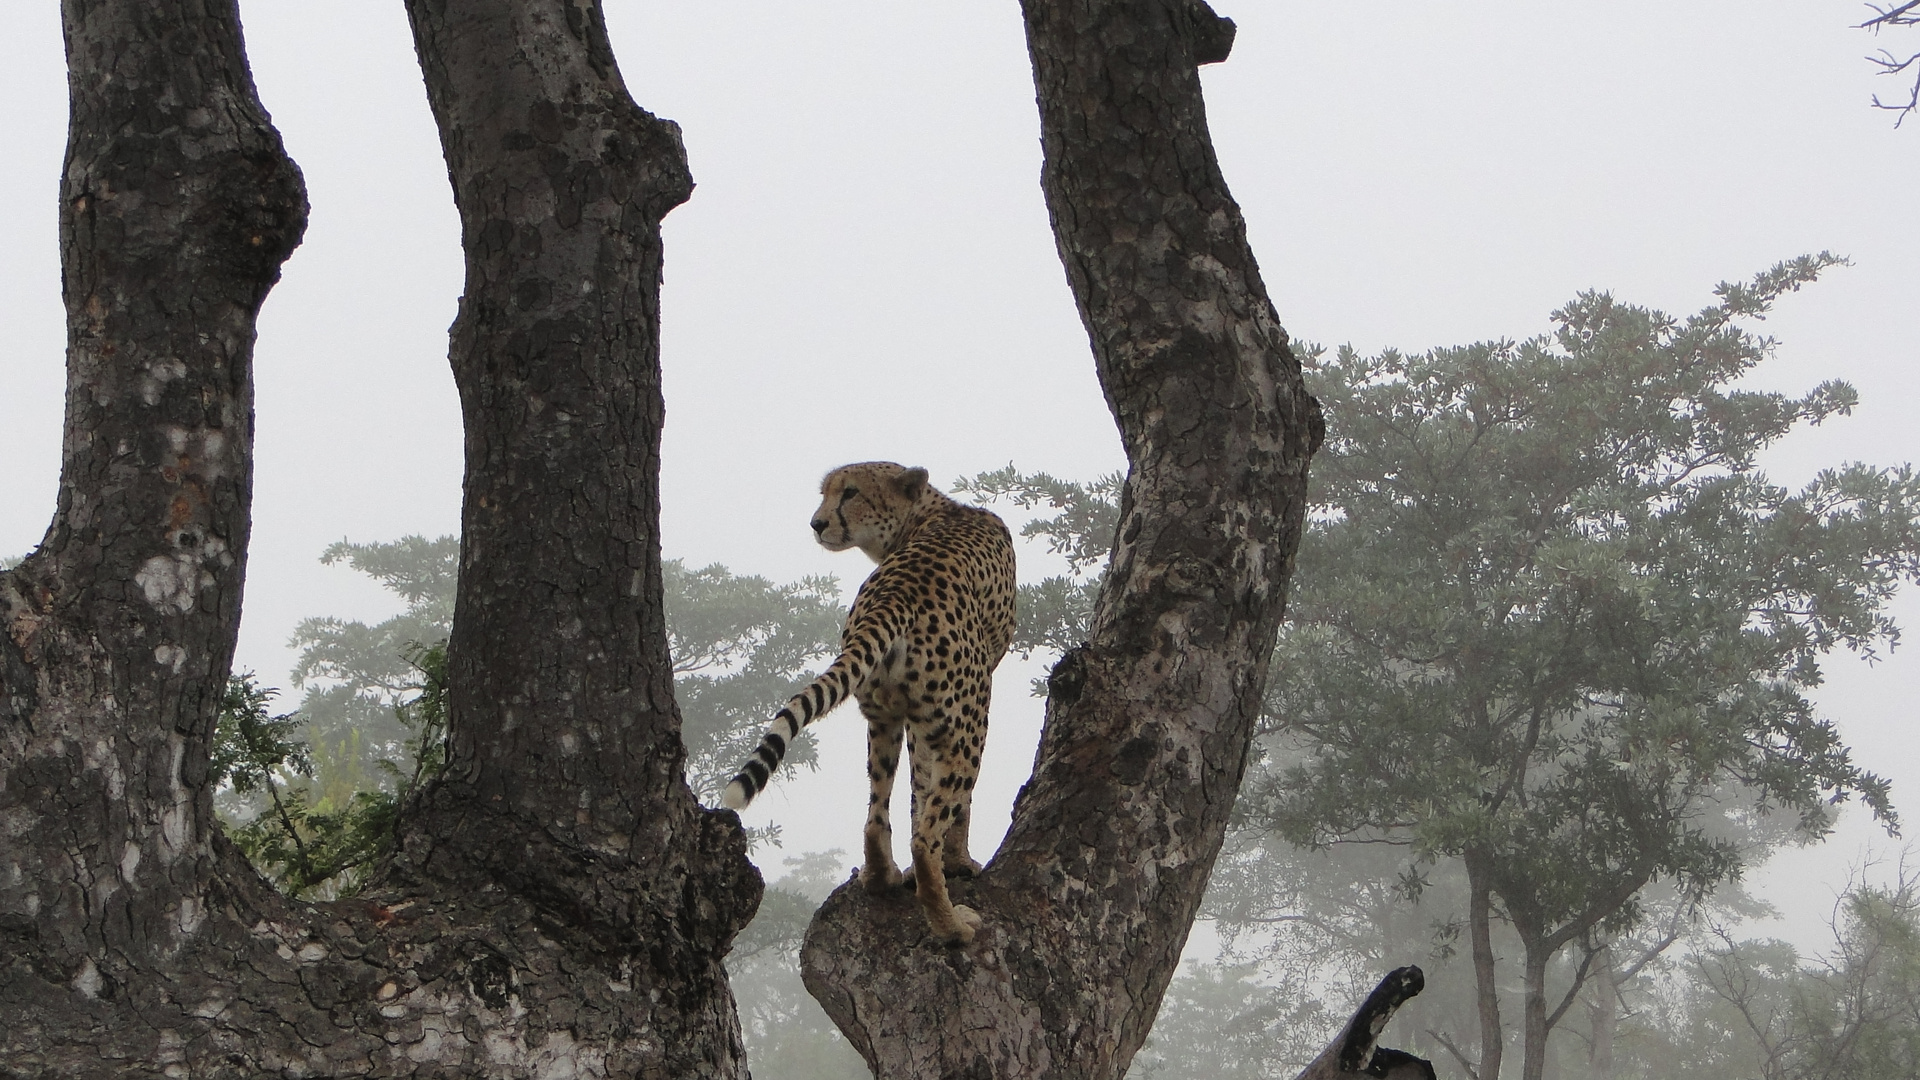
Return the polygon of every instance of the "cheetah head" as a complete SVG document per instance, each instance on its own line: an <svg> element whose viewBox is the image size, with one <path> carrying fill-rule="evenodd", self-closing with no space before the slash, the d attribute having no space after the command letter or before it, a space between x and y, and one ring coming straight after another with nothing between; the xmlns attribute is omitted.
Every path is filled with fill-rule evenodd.
<svg viewBox="0 0 1920 1080"><path fill-rule="evenodd" d="M939 496L928 483L928 471L923 468L909 468L890 462L869 462L844 466L829 473L822 483L823 500L810 521L819 543L832 552L857 547L877 562L885 556L915 510L922 502Z"/></svg>

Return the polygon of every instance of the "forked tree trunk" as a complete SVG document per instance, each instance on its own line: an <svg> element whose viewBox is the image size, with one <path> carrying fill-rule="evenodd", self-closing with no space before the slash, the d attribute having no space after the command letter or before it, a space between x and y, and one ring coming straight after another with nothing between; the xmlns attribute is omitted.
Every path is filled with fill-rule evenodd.
<svg viewBox="0 0 1920 1080"><path fill-rule="evenodd" d="M1209 141L1196 65L1225 59L1233 28L1200 4L1177 0L1027 0L1024 7L1041 113L1046 195L1055 235L1130 462L1115 548L1089 640L1055 668L1035 773L1017 801L1010 833L984 875L953 890L985 918L973 944L951 951L932 945L910 895L878 898L843 886L814 918L801 955L806 984L880 1077L1120 1077L1147 1034L1184 945L1241 781L1304 514L1307 463L1319 437L1319 415L1267 296Z"/></svg>
<svg viewBox="0 0 1920 1080"><path fill-rule="evenodd" d="M634 107L618 80L597 7L589 0L413 4L414 27L463 218L469 277L452 351L467 424L465 547L451 661L453 766L446 782L410 810L402 850L364 899L309 905L283 901L214 829L207 779L208 740L233 648L247 531L252 318L305 220L301 184L252 93L232 1L67 0L74 131L63 189L62 238L70 335L67 435L58 514L42 548L0 581L0 735L0 1073L11 1075L743 1076L739 1030L718 958L759 895L736 822L698 809L685 786L661 612L656 522L658 221L691 188L676 129Z"/></svg>

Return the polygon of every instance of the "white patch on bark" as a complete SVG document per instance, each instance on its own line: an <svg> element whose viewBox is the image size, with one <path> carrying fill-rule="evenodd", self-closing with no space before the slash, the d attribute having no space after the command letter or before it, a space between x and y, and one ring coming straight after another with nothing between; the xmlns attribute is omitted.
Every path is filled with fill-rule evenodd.
<svg viewBox="0 0 1920 1080"><path fill-rule="evenodd" d="M96 999L104 981L90 957L83 960L83 964L70 983L73 989L89 1000Z"/></svg>
<svg viewBox="0 0 1920 1080"><path fill-rule="evenodd" d="M184 737L176 732L168 735L170 753L170 764L167 778L172 798L171 804L162 812L160 821L162 845L158 852L164 863L171 863L175 858L188 853L192 834L192 794L182 782L182 772L186 747Z"/></svg>
<svg viewBox="0 0 1920 1080"><path fill-rule="evenodd" d="M514 1074L531 1076L539 1080L572 1080L583 1077L607 1077L605 1051L599 1047L578 1045L568 1030L547 1031L544 1045L537 1048L529 1048L520 1032L496 1031L486 1033L485 1046L489 1057L494 1063L508 1067Z"/></svg>
<svg viewBox="0 0 1920 1080"><path fill-rule="evenodd" d="M139 380L138 388L141 399L147 406L157 406L166 383L185 376L188 370L186 365L178 359L165 359L148 365Z"/></svg>
<svg viewBox="0 0 1920 1080"><path fill-rule="evenodd" d="M148 603L164 614L185 614L193 610L197 593L201 587L213 584L212 575L201 570L195 557L187 554L155 555L145 562L134 578Z"/></svg>
<svg viewBox="0 0 1920 1080"><path fill-rule="evenodd" d="M119 866L121 879L130 885L134 884L137 869L142 857L141 849L137 843L129 841L124 846Z"/></svg>
<svg viewBox="0 0 1920 1080"><path fill-rule="evenodd" d="M328 950L324 944L317 942L309 942L298 950L296 954L302 963L315 963L325 958L328 954Z"/></svg>
<svg viewBox="0 0 1920 1080"><path fill-rule="evenodd" d="M125 777L119 758L115 753L113 745L105 739L99 739L89 745L83 759L87 770L102 772L109 797L117 803L125 797ZM60 749L56 744L55 753Z"/></svg>
<svg viewBox="0 0 1920 1080"><path fill-rule="evenodd" d="M163 644L155 647L154 656L156 662L176 674L181 671L187 658L187 651L179 645Z"/></svg>
<svg viewBox="0 0 1920 1080"><path fill-rule="evenodd" d="M190 471L208 481L220 478L225 473L225 432L213 428L188 429L173 425L164 425L162 429L181 471Z"/></svg>
<svg viewBox="0 0 1920 1080"><path fill-rule="evenodd" d="M158 1033L158 1040L155 1056L155 1064L163 1065L163 1075L173 1078L184 1078L189 1076L189 1071L183 1063L185 1040L177 1031L170 1029L161 1029Z"/></svg>
<svg viewBox="0 0 1920 1080"><path fill-rule="evenodd" d="M177 925L182 936L192 936L206 921L206 907L199 897L186 896L181 899L176 915Z"/></svg>

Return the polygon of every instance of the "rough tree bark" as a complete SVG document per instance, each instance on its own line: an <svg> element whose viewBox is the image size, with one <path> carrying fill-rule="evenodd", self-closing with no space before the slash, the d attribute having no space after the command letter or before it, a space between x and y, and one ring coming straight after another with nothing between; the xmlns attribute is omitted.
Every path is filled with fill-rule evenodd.
<svg viewBox="0 0 1920 1080"><path fill-rule="evenodd" d="M240 994L236 962L293 982L299 973L250 929L265 902L252 872L217 840L206 783L208 743L235 642L249 528L254 317L306 225L304 186L253 92L233 4L156 0L65 0L62 11L70 76L70 140L61 180L59 230L68 331L66 415L57 512L40 547L0 581L0 1069L9 1076L110 1072L118 1064L157 1069L193 1058L232 1030L213 1018Z"/></svg>
<svg viewBox="0 0 1920 1080"><path fill-rule="evenodd" d="M1304 514L1307 463L1320 438L1320 417L1266 293L1208 137L1196 65L1226 58L1233 26L1190 0L1028 0L1023 4L1041 113L1045 192L1059 248L1130 463L1115 548L1089 639L1056 666L1034 775L1017 800L1011 831L987 871L953 891L985 917L979 937L962 951L933 948L910 895L877 898L843 886L816 915L802 950L805 983L880 1077L1121 1077L1147 1033L1186 940L1242 777Z"/></svg>
<svg viewBox="0 0 1920 1080"><path fill-rule="evenodd" d="M292 904L269 889L215 829L207 780L208 742L234 645L248 524L253 316L305 223L303 188L253 93L232 0L66 0L73 120L60 220L70 329L68 415L58 513L43 545L0 583L0 1075L743 1076L738 1026L718 959L760 892L734 818L700 811L685 787L661 612L656 516L658 220L691 190L677 131L627 99L591 0L410 5L463 219L470 275L452 351L469 433L463 566L451 659L453 765L445 782L409 810L401 850L361 900Z"/></svg>

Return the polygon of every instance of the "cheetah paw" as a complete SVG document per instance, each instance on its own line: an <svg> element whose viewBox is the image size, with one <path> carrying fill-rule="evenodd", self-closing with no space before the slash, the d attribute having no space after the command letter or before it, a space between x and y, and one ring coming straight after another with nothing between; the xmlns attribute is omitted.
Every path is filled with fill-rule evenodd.
<svg viewBox="0 0 1920 1080"><path fill-rule="evenodd" d="M954 926L943 938L943 943L949 946L963 946L971 943L982 923L981 917L977 911L963 905L955 905L952 909Z"/></svg>
<svg viewBox="0 0 1920 1080"><path fill-rule="evenodd" d="M880 895L898 888L907 880L896 867L888 866L881 870L866 866L860 871L859 880L866 891L871 894Z"/></svg>

